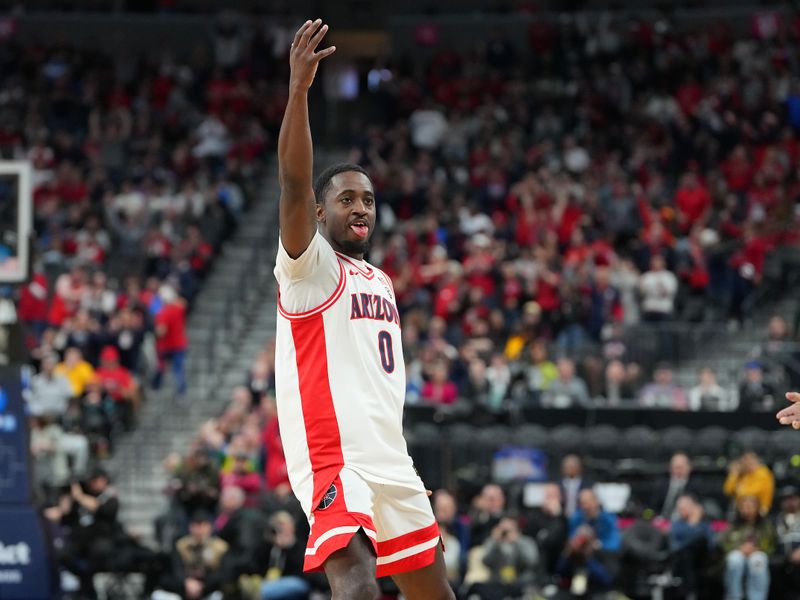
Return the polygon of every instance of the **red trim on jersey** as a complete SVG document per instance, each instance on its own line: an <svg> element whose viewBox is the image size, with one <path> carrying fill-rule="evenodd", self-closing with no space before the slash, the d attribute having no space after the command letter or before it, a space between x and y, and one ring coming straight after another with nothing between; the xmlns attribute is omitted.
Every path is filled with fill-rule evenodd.
<svg viewBox="0 0 800 600"><path fill-rule="evenodd" d="M327 357L326 338L322 313L310 317L290 321L295 350L301 403L313 478L313 492L311 506L317 507L344 464L339 428L330 386Z"/></svg>
<svg viewBox="0 0 800 600"><path fill-rule="evenodd" d="M416 545L440 537L440 532L436 522L427 527L387 540L378 542L378 556L387 556Z"/></svg>
<svg viewBox="0 0 800 600"><path fill-rule="evenodd" d="M280 314L286 319L293 320L308 318L324 311L335 303L341 296L346 286L346 271L344 266L340 260L339 263L340 270L339 277L339 281L336 288L331 296L320 305L307 311L296 313L289 312L283 308L280 298L280 288L278 288L278 309Z"/></svg>
<svg viewBox="0 0 800 600"><path fill-rule="evenodd" d="M354 262L347 256L337 252L337 256L355 268L362 275L368 280L373 278L375 274L375 269L371 267L367 267L366 269Z"/></svg>

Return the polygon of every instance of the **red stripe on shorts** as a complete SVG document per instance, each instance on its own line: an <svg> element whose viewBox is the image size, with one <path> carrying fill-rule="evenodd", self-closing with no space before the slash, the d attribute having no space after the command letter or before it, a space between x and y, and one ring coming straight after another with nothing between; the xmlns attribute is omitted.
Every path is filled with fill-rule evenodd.
<svg viewBox="0 0 800 600"><path fill-rule="evenodd" d="M312 511L317 506L344 464L339 427L333 401L329 378L326 342L323 315L319 314L306 319L291 321L291 327L295 350L302 409L313 478Z"/></svg>

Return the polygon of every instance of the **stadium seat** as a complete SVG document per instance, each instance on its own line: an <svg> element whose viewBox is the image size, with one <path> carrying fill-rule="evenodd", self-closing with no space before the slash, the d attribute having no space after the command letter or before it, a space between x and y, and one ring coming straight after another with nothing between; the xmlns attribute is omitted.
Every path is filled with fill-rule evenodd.
<svg viewBox="0 0 800 600"><path fill-rule="evenodd" d="M666 462L673 455L678 452L683 452L690 453L692 449L695 435L689 428L682 426L671 426L662 431L659 448L660 458Z"/></svg>
<svg viewBox="0 0 800 600"><path fill-rule="evenodd" d="M728 444L730 432L722 427L714 426L710 426L700 430L695 433L692 449L692 454L694 458L716 461L718 458L726 456L728 452Z"/></svg>
<svg viewBox="0 0 800 600"><path fill-rule="evenodd" d="M547 452L550 437L546 428L537 424L524 424L514 430L511 435L511 442L515 445L525 447L538 448Z"/></svg>
<svg viewBox="0 0 800 600"><path fill-rule="evenodd" d="M753 450L764 460L768 462L771 461L771 443L770 436L772 432L762 429L754 427L748 427L734 433L731 438L732 446L731 451L731 455L737 455L746 450Z"/></svg>
<svg viewBox="0 0 800 600"><path fill-rule="evenodd" d="M570 453L583 454L588 450L583 434L583 430L575 425L567 424L557 426L550 431L549 440L549 448L552 459L551 464L555 463L557 460Z"/></svg>
<svg viewBox="0 0 800 600"><path fill-rule="evenodd" d="M620 441L620 451L625 458L630 458L641 459L647 461L652 461L658 458L659 451L661 444L661 433L646 426L634 426L625 430Z"/></svg>

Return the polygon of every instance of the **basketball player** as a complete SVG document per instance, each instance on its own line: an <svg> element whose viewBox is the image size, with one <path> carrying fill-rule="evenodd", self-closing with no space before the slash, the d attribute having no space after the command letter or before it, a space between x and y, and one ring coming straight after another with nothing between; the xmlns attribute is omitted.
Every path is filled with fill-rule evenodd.
<svg viewBox="0 0 800 600"><path fill-rule="evenodd" d="M375 193L367 173L357 165L343 164L327 168L312 186L312 143L308 115L307 94L321 60L335 52L335 47L315 51L329 28L319 20L306 22L295 35L290 52L290 86L288 102L279 136L280 240L274 273L279 283L276 355L276 380L279 423L291 485L310 521L310 535L305 557L305 571L325 570L335 600L374 600L379 594L375 576L392 576L408 600L449 600L455 598L447 583L440 536L425 489L409 457L402 433L402 413L406 384L398 315L391 279L363 259L376 224Z"/></svg>
<svg viewBox="0 0 800 600"><path fill-rule="evenodd" d="M786 425L790 425L795 429L800 429L800 393L794 392L787 392L785 398L794 404L792 404L778 412L776 416L781 424Z"/></svg>

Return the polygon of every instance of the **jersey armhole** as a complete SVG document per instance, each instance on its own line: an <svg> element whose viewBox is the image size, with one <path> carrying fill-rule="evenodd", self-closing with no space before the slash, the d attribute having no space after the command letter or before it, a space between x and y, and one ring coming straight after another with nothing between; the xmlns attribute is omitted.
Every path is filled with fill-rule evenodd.
<svg viewBox="0 0 800 600"><path fill-rule="evenodd" d="M336 288L329 298L319 305L307 311L296 313L289 312L282 307L280 292L280 286L278 286L278 295L277 302L279 314L289 320L299 320L309 318L320 314L332 306L341 296L346 286L346 272L341 260L339 260L339 281Z"/></svg>

